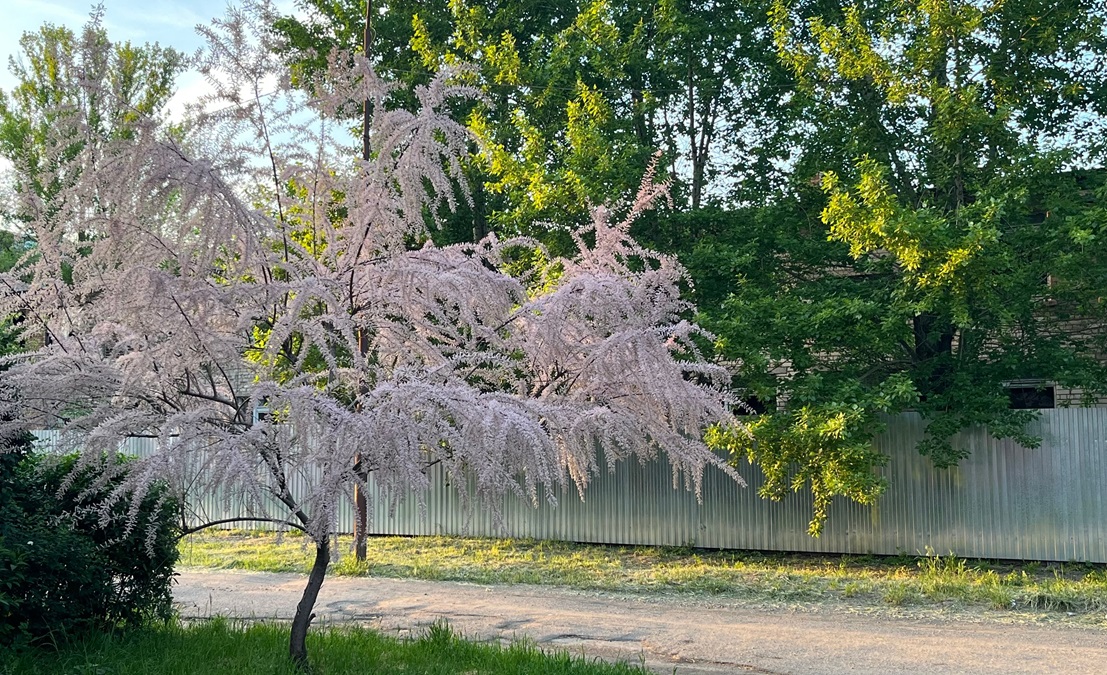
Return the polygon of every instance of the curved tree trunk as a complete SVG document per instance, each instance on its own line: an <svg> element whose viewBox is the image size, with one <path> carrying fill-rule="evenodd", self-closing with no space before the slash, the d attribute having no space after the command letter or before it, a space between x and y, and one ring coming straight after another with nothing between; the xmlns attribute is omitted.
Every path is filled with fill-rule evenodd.
<svg viewBox="0 0 1107 675"><path fill-rule="evenodd" d="M316 617L312 611L315 604L329 564L329 543L325 540L316 544L316 557L308 579L308 582L297 608L291 627L290 644L290 657L297 666L306 670L307 663L306 637L311 621Z"/></svg>

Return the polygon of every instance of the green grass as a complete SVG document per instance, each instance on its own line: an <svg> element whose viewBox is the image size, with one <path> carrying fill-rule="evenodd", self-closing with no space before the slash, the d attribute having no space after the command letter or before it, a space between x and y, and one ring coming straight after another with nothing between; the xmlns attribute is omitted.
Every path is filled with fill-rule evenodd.
<svg viewBox="0 0 1107 675"><path fill-rule="evenodd" d="M52 673L59 675L244 675L300 675L287 657L288 626L263 623L248 625L217 619L182 627L174 624L158 628L111 635L95 635L57 649L41 649L11 654L0 653L0 675ZM646 672L632 666L599 662L563 652L545 653L524 641L508 646L464 641L442 625L435 625L421 638L403 640L385 636L364 628L350 627L313 630L307 640L312 675L383 673L431 675L481 674L628 675Z"/></svg>
<svg viewBox="0 0 1107 675"><path fill-rule="evenodd" d="M1107 625L1107 568L1101 565L1018 563L960 559L952 556L895 557L786 554L734 551L707 551L683 548L603 546L541 541L450 537L381 537L370 539L369 561L360 565L352 558L349 538L340 541L340 550L347 552L331 571L339 575L463 581L490 584L540 584L629 593L705 594L738 597L758 602L843 603L873 606L927 606L981 608L1036 613L1075 613ZM299 535L211 531L182 540L180 565L203 568L306 572L313 554Z"/></svg>

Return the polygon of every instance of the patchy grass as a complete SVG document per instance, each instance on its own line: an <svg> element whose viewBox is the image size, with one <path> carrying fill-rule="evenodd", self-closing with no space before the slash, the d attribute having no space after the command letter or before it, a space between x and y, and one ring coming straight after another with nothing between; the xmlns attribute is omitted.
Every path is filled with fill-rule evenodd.
<svg viewBox="0 0 1107 675"><path fill-rule="evenodd" d="M246 624L216 619L182 627L174 624L152 629L109 635L97 635L54 649L44 649L0 654L0 675L55 673L59 675L195 675L240 675L247 672L277 675L303 675L293 667L287 655L288 626L273 624ZM308 635L308 649L312 675L334 675L377 672L403 674L436 675L479 673L483 675L512 675L523 673L558 675L622 675L645 674L640 668L619 664L609 664L562 652L546 653L523 641L504 648L498 644L465 642L443 625L435 625L418 639L395 639L367 629L355 627L315 629Z"/></svg>
<svg viewBox="0 0 1107 675"><path fill-rule="evenodd" d="M340 575L463 581L487 584L543 584L612 592L717 595L767 602L837 602L865 606L926 606L980 608L1037 613L1073 613L1107 625L1107 569L1103 565L1020 563L961 559L953 556L862 556L782 554L741 551L708 551L685 548L605 546L543 541L449 537L378 537L370 540L369 561L359 565L348 552L334 565L333 572ZM180 566L307 573L313 554L299 534L277 536L271 533L211 531L182 540ZM350 551L349 537L340 542L339 550Z"/></svg>

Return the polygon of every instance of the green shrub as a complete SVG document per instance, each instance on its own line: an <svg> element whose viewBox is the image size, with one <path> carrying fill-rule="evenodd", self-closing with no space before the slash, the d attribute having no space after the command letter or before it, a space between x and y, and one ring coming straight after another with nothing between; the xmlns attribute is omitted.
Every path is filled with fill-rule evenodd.
<svg viewBox="0 0 1107 675"><path fill-rule="evenodd" d="M75 455L57 460L32 453L30 438L21 438L0 449L0 645L56 642L89 629L138 624L170 616L172 568L177 558L174 504L163 499L164 490L155 486L141 503L136 520L128 527L127 504L119 504L105 523L90 506L103 499L118 483L118 479L80 499L96 472L86 468L63 490L63 482L75 466Z"/></svg>

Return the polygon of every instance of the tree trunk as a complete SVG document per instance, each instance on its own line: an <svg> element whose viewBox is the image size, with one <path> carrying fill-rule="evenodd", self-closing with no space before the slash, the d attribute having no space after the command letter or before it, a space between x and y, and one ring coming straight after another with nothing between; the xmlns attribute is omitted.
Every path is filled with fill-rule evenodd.
<svg viewBox="0 0 1107 675"><path fill-rule="evenodd" d="M316 617L312 611L315 604L329 564L329 543L325 540L316 542L316 557L308 579L308 582L297 608L291 627L290 642L290 656L293 662L302 670L306 670L308 666L306 644L306 637L311 621Z"/></svg>
<svg viewBox="0 0 1107 675"><path fill-rule="evenodd" d="M367 525L368 521L367 500L364 487L368 477L368 471L362 464L363 459L359 452L354 459L359 480L354 486L354 528L353 535L355 546L355 558L357 562L365 562L367 555ZM369 352L370 344L365 329L359 329L357 334L359 350L363 358ZM361 400L357 404L357 411L361 410Z"/></svg>
<svg viewBox="0 0 1107 675"><path fill-rule="evenodd" d="M691 210L699 210L701 194L701 167L703 160L699 154L699 145L697 136L696 115L696 103L691 48L689 48L687 71L687 129L690 157L692 165L691 194Z"/></svg>
<svg viewBox="0 0 1107 675"><path fill-rule="evenodd" d="M485 180L481 172L474 171L475 176L470 178L469 182L472 187L473 209L473 242L480 242L488 233L486 210Z"/></svg>
<svg viewBox="0 0 1107 675"><path fill-rule="evenodd" d="M367 539L368 535L367 528L367 501L364 490L360 484L354 486L354 501L355 513L354 524L355 558L358 562L362 562L366 560L367 554ZM355 459L360 462L360 455Z"/></svg>
<svg viewBox="0 0 1107 675"><path fill-rule="evenodd" d="M370 99L365 99L363 106L362 153L363 161L369 161L371 154L370 132L372 113ZM365 57L371 64L372 56L372 31L371 20L373 8L373 0L367 0L365 11L363 37L363 53Z"/></svg>
<svg viewBox="0 0 1107 675"><path fill-rule="evenodd" d="M922 313L913 317L913 328L915 344L915 363L921 366L925 377L923 381L916 382L924 401L928 396L945 392L950 384L948 380L952 370L951 362L955 332L953 326L941 317L928 313Z"/></svg>
<svg viewBox="0 0 1107 675"><path fill-rule="evenodd" d="M355 559L359 562L364 562L366 558L367 534L365 529L367 521L367 502L361 485L354 485L355 516L354 528L355 552ZM362 155L362 159L367 162L371 159L371 143L370 132L372 113L370 100L366 99L363 104ZM373 37L371 20L373 8L373 0L367 0L364 19L363 46L364 57L371 62ZM363 356L367 350L363 332L359 332L358 336L359 346ZM360 463L360 455L354 461Z"/></svg>

